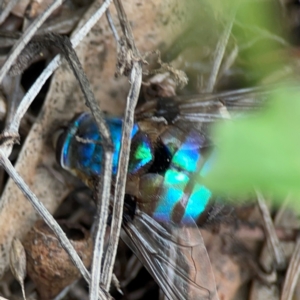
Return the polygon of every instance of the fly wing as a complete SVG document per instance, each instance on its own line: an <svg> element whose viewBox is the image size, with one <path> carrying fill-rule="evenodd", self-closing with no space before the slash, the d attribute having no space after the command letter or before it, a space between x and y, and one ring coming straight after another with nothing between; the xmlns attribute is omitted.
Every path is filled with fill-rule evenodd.
<svg viewBox="0 0 300 300"><path fill-rule="evenodd" d="M215 280L208 254L205 247L203 239L199 230L196 225L192 220L188 225L161 225L149 216L138 210L135 215L133 221L126 222L123 227L129 239L124 240L138 257L166 295L171 300L218 300Z"/></svg>
<svg viewBox="0 0 300 300"><path fill-rule="evenodd" d="M223 113L222 108L225 107L233 116L248 111L252 111L261 107L265 101L270 92L261 88L249 88L237 90L217 93L182 96L176 96L169 98L160 98L147 102L136 110L136 120L159 118L161 117L165 119L169 124L177 121L200 122L211 122L226 118L226 114Z"/></svg>

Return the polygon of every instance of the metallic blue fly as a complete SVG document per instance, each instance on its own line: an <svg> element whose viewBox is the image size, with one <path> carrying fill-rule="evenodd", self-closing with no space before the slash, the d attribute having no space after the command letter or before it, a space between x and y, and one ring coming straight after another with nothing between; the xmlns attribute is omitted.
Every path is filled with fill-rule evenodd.
<svg viewBox="0 0 300 300"><path fill-rule="evenodd" d="M214 277L208 255L200 232L196 225L206 210L212 194L201 182L213 162L214 153L207 132L210 122L224 117L222 111L223 103L232 110L253 106L253 95L246 90L237 94L233 92L187 99L176 98L155 100L148 102L137 111L135 124L131 136L132 141L126 188L126 197L134 200L136 205L133 218L125 216L123 227L129 238L125 241L156 280L169 299L204 299L213 300L218 299ZM82 113L71 122L69 128L59 138L57 148L57 158L62 167L81 179L89 186L93 187L94 179L101 175L102 143L95 121L89 113ZM111 134L115 149L113 161L113 174L116 174L120 147L122 120L118 118L107 117L106 121Z"/></svg>
<svg viewBox="0 0 300 300"><path fill-rule="evenodd" d="M159 134L159 140L155 140L142 130L143 124L135 124L131 135L132 145L128 173L130 182L138 182L139 186L137 192L131 195L136 197L143 209L156 220L161 222L174 220L187 222L191 217L196 220L204 210L210 198L211 194L208 188L194 181L192 187L189 183L195 173L201 175L203 171L199 169L208 169L204 163L203 149L207 144L206 137L194 130L185 131L172 125ZM98 132L97 126L91 114L83 113L76 118L63 138L64 142L61 151L60 163L63 168L67 169L85 181L101 175L101 161L102 155L101 138ZM113 174L116 175L120 145L122 125L122 120L117 118L107 118L106 122L110 130L115 149L113 160ZM184 210L180 209L178 203L186 203ZM156 155L159 159L155 160ZM183 215L179 216L182 211Z"/></svg>

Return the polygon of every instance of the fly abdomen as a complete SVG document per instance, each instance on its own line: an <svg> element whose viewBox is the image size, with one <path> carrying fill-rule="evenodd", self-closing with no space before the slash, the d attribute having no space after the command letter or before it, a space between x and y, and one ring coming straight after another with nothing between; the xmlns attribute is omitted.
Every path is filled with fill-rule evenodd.
<svg viewBox="0 0 300 300"><path fill-rule="evenodd" d="M206 162L209 153L205 136L195 131L191 130L187 132L173 126L171 126L160 136L163 152L168 154L168 168L163 168L165 172L154 172L157 170L162 170L161 165L157 165L160 159L155 157L153 164L147 174L143 175L140 179L138 203L141 209L158 221L163 222L185 223L192 219L194 223L205 210L208 203L211 197L211 192L201 183L201 179L209 167ZM156 156L160 154L155 151Z"/></svg>

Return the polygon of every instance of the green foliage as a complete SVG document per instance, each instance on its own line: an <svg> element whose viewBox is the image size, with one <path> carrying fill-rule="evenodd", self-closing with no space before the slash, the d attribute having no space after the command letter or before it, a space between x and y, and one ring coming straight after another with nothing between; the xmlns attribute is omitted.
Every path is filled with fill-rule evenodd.
<svg viewBox="0 0 300 300"><path fill-rule="evenodd" d="M267 107L255 115L245 117L244 119L225 121L215 125L213 134L214 138L218 141L214 163L210 172L205 179L205 183L215 194L228 194L238 197L243 196L249 193L253 193L255 186L264 193L271 194L277 199L281 200L290 193L296 196L300 195L300 92L290 87L286 87L274 91L270 96Z"/></svg>

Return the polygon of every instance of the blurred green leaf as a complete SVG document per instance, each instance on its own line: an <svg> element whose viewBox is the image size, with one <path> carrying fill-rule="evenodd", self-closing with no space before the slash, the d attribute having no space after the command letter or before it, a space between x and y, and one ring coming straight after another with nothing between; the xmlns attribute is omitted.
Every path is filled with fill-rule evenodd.
<svg viewBox="0 0 300 300"><path fill-rule="evenodd" d="M275 92L271 95L268 103L268 107L254 116L249 116L245 119L225 121L216 125L214 129L213 138L218 141L214 163L211 170L205 179L205 184L215 193L220 194L228 194L239 197L253 192L255 187L259 188L263 193L270 193L278 199L283 199L288 193L292 193L296 196L300 195L300 92L287 87Z"/></svg>

